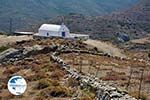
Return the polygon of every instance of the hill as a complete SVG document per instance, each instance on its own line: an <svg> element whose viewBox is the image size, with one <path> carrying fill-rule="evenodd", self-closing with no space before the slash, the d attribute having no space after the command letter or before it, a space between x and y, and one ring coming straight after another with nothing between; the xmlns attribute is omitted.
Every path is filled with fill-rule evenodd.
<svg viewBox="0 0 150 100"><path fill-rule="evenodd" d="M111 13L117 11L125 10L130 8L138 2L140 0L123 0L125 1L119 0L80 0L82 1L74 0L63 0L59 1L53 0L15 0L16 1L8 0L1 0L0 3L0 23L2 23L0 26L0 30L8 30L9 28L9 18L13 18L13 22L14 26L13 25L14 30L20 28L25 28L25 26L28 26L33 24L34 23L38 23L38 22L46 20L59 15L65 15L71 13L79 13L85 15L102 15Z"/></svg>
<svg viewBox="0 0 150 100"><path fill-rule="evenodd" d="M72 30L72 32L78 33L77 32L81 33L85 33L90 34L92 38L97 39L109 40L114 41L116 38L116 33L126 33L132 39L141 38L147 36L150 32L150 5L149 7L150 1L148 0L143 0L139 2L139 3L129 10L122 12L113 13L109 15L100 16L92 17L88 17L83 15L73 14L68 15L70 16L65 16L64 19L65 24ZM55 23L59 24L62 22L62 18L61 17L57 17L57 18L51 20L49 23Z"/></svg>
<svg viewBox="0 0 150 100"><path fill-rule="evenodd" d="M139 80L141 76L141 69L144 69L143 79L141 91L141 100L149 100L150 95L149 91L150 83L149 75L150 69L150 64L148 60L141 58L140 60L137 56L133 57L132 55L136 53L128 51L129 54L133 54L128 58L124 58L116 56L113 56L104 52L99 49L104 47L101 46L96 49L89 45L82 42L84 41L65 39L58 39L52 38L54 39L38 39L26 40L9 44L7 49L3 50L0 54L0 78L1 82L0 87L0 99L3 100L38 100L95 100L103 98L106 98L122 100L138 100L130 96L138 97L138 92ZM10 78L15 75L21 75L27 81L28 87L24 94L20 96L15 96L10 93L7 88L7 83ZM132 76L130 82L128 77L132 69ZM97 41L98 44L102 44L101 41ZM119 48L115 47L117 53ZM126 54L123 50L121 54ZM107 45L109 44L103 43ZM5 47L0 47L1 48Z"/></svg>

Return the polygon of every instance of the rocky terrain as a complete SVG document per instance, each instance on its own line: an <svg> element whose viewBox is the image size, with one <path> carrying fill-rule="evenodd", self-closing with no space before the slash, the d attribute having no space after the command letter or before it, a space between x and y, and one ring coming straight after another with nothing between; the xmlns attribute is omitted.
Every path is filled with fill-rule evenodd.
<svg viewBox="0 0 150 100"><path fill-rule="evenodd" d="M21 41L7 45L8 48L1 47L1 51L0 56L0 80L1 78L0 87L0 99L5 100L17 100L21 99L24 100L28 99L37 100L71 100L95 100L98 98L105 98L105 100L110 100L110 98L116 100L136 100L134 97L138 98L138 88L140 84L140 76L143 69L144 69L144 75L142 81L142 87L140 96L142 100L149 100L149 70L150 64L148 60L142 59L137 57L133 59L129 57L125 58L114 56L102 51L82 42L82 41L78 40L50 39L36 39L32 40L27 40ZM9 78L14 75L21 75L27 80L28 87L25 93L21 96L15 96L11 95L7 89L7 82ZM133 71L131 76L130 74L132 69Z"/></svg>
<svg viewBox="0 0 150 100"><path fill-rule="evenodd" d="M149 56L150 48L150 38L148 35L147 37L133 40L121 45L121 46L119 47L125 49L123 50L127 52L125 53L132 58L138 58L146 60L150 60L150 54Z"/></svg>
<svg viewBox="0 0 150 100"><path fill-rule="evenodd" d="M24 100L28 99L41 100L46 100L44 99L51 100L67 100L75 98L82 100L87 98L87 100L91 100L95 98L95 92L90 91L87 89L84 90L78 87L80 86L77 80L77 83L73 78L69 78L66 71L61 69L59 64L54 61L50 58L50 56L57 48L59 46L62 44L69 43L69 42L63 40L59 40L53 39L55 40L43 40L41 41L37 40L33 40L18 42L11 45L8 49L1 53L0 62L0 70L1 68L0 77L1 80L0 85L0 99L5 100L11 100L9 99L15 100L19 99ZM26 92L21 96L15 96L11 95L7 89L7 82L9 78L14 75L21 75L26 79L28 86L28 88Z"/></svg>

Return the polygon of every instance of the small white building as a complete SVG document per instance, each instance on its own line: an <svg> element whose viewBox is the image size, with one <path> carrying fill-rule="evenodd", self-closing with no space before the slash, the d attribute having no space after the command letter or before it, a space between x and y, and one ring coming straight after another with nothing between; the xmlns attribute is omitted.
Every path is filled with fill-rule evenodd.
<svg viewBox="0 0 150 100"><path fill-rule="evenodd" d="M89 37L89 35L79 34L70 34L70 30L67 28L68 27L63 24L62 25L48 24L44 24L42 25L41 25L40 29L39 27L38 33L34 34L35 37L55 37L70 38L75 38L84 39L88 39Z"/></svg>
<svg viewBox="0 0 150 100"><path fill-rule="evenodd" d="M48 24L45 24L41 25L41 26L38 31L38 35L44 37L60 37L67 38L71 36L69 36L70 32L69 30L64 24L60 25Z"/></svg>

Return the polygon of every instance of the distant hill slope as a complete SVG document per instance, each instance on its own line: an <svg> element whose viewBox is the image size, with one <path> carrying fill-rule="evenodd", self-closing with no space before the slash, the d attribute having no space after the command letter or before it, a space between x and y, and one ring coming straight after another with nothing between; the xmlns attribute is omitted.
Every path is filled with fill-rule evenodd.
<svg viewBox="0 0 150 100"><path fill-rule="evenodd" d="M117 17L122 18L124 18L122 17L127 18L127 17L133 20L140 21L150 21L150 0L140 0L140 2L131 9L128 10L122 13L116 14L115 14L114 18L116 17L119 18Z"/></svg>
<svg viewBox="0 0 150 100"><path fill-rule="evenodd" d="M135 20L146 21L150 21L150 0L141 0L141 2L132 9L133 10L127 11L128 17L129 17Z"/></svg>
<svg viewBox="0 0 150 100"><path fill-rule="evenodd" d="M142 30L140 31L146 32L150 34L150 0L141 0L140 2L131 9L126 11L122 13L116 14L111 15L113 16L108 16L110 17L114 20L124 21L124 23L129 23L131 24L132 22L132 27L134 23L134 26L137 26L137 30Z"/></svg>
<svg viewBox="0 0 150 100"><path fill-rule="evenodd" d="M70 13L78 13L86 15L99 15L108 14L115 11L125 10L130 8L138 2L140 0L0 0L0 21L1 25L0 26L0 30L5 30L9 28L8 24L9 20L9 18L13 18L14 20L14 29L21 28L21 27L23 28L34 23L36 23L40 21L43 21L55 16L62 15ZM23 25L24 27L22 27Z"/></svg>
<svg viewBox="0 0 150 100"><path fill-rule="evenodd" d="M150 34L150 0L141 0L138 4L134 6L129 10L122 12L114 13L109 15L92 17L86 17L82 15L76 15L65 16L64 21L66 25L70 28L72 32L86 33L91 35L93 37L91 38L113 41L116 39L116 33L118 33L119 32L128 34L131 39L133 39L145 37L149 34ZM61 23L61 16L50 21L49 23Z"/></svg>

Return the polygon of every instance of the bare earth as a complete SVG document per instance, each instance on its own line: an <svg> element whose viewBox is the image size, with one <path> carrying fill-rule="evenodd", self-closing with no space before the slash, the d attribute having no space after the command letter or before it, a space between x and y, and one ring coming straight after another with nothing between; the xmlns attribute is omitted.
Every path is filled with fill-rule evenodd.
<svg viewBox="0 0 150 100"><path fill-rule="evenodd" d="M0 35L0 46L1 46L13 43L19 41L25 40L29 40L32 39L32 36L10 36Z"/></svg>
<svg viewBox="0 0 150 100"><path fill-rule="evenodd" d="M101 52L107 53L113 56L124 57L126 57L119 48L116 47L110 43L106 43L98 40L94 40L90 39L83 42L91 46L99 48L97 49L101 51L103 51Z"/></svg>

